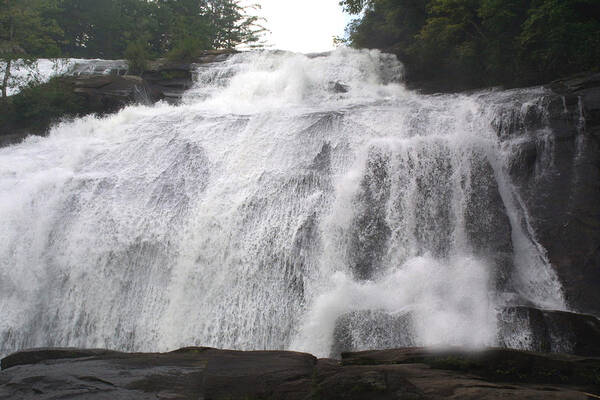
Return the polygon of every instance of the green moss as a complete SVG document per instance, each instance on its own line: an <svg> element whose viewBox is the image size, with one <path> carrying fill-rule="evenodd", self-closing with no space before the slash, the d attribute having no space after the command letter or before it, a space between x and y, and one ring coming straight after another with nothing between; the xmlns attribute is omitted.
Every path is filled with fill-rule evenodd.
<svg viewBox="0 0 600 400"><path fill-rule="evenodd" d="M134 74L140 75L147 69L150 56L147 48L147 44L142 41L136 41L128 44L128 45L124 53L125 58L127 59L129 67L129 73Z"/></svg>
<svg viewBox="0 0 600 400"><path fill-rule="evenodd" d="M461 90L475 87L501 85L512 87L543 83L578 72L597 71L600 65L600 2L592 0L431 0L425 1L403 0L341 0L342 6L361 17L352 21L347 28L350 45L360 48L377 48L396 53L406 68L405 74L409 82L429 83L430 87L445 90Z"/></svg>

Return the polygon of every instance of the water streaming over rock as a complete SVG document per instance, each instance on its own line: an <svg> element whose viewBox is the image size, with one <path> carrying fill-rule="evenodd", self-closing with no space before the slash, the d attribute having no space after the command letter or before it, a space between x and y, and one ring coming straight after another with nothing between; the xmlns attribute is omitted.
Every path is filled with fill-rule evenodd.
<svg viewBox="0 0 600 400"><path fill-rule="evenodd" d="M106 75L110 74L119 75L124 75L128 70L128 66L126 60L103 60L97 59L93 60L68 58L70 59L39 59L31 64L27 63L22 60L14 60L11 69L11 77L9 78L7 92L9 96L19 93L21 89L29 84L46 82L55 76L66 75L89 75L87 74ZM4 71L6 64L0 61L0 70Z"/></svg>
<svg viewBox="0 0 600 400"><path fill-rule="evenodd" d="M192 345L245 349L295 349L326 356L335 351L340 329L366 329L364 316L384 321L357 348L402 345L493 345L498 343L497 316L506 305L523 304L564 310L560 284L528 225L528 214L507 174L509 148L500 128L514 119L514 107L508 99L518 97L534 103L543 94L540 88L511 93L489 91L466 95L423 95L406 90L401 83L402 66L393 57L378 52L340 49L332 53L309 56L279 52L240 53L221 62L197 66L197 85L186 94L182 105L131 106L108 118L87 117L55 126L48 138L33 138L0 151L0 354L23 348L43 346L104 347L123 350L161 351ZM377 329L395 330L394 339L378 339Z"/></svg>

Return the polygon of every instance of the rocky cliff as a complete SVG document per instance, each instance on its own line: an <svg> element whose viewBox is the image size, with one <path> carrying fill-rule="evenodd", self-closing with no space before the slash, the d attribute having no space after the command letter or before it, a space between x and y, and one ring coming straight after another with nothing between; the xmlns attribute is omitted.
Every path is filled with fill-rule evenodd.
<svg viewBox="0 0 600 400"><path fill-rule="evenodd" d="M600 228L600 74L576 77L555 82L548 86L551 92L541 98L537 106L527 106L507 112L522 114L517 118L497 118L498 134L519 139L513 142L511 169L512 180L519 187L522 198L530 215L530 223L541 245L546 249L549 260L556 270L563 285L569 306L578 311L600 316Z"/></svg>

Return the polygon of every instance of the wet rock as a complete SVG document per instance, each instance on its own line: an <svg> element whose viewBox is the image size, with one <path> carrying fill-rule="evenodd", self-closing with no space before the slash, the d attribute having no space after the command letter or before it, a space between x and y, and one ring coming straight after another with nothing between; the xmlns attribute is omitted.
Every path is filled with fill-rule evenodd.
<svg viewBox="0 0 600 400"><path fill-rule="evenodd" d="M486 260L493 268L496 289L501 292L506 290L513 266L513 249L511 224L502 198L500 194L498 184L492 166L484 155L475 152L472 159L473 166L470 173L471 189L466 200L469 206L465 208L465 223L466 233L474 252L481 258Z"/></svg>
<svg viewBox="0 0 600 400"><path fill-rule="evenodd" d="M589 74L583 73L584 74L579 74L566 78L557 80L551 83L549 86L554 92L561 94L568 94L579 91L592 88L596 88L600 86L600 73L593 74Z"/></svg>
<svg viewBox="0 0 600 400"><path fill-rule="evenodd" d="M521 121L508 135L514 144L511 151L510 173L519 190L530 217L530 223L540 244L547 250L547 256L560 278L569 306L579 312L600 316L600 214L600 74L579 76L554 82L548 87L553 91L545 97L545 127Z"/></svg>
<svg viewBox="0 0 600 400"><path fill-rule="evenodd" d="M109 355L116 355L120 353L102 349L88 349L66 348L42 348L40 349L24 350L10 355L4 358L0 362L0 367L3 370L20 365L29 365L36 364L40 362L58 359L70 359L91 357Z"/></svg>
<svg viewBox="0 0 600 400"><path fill-rule="evenodd" d="M542 311L534 308L526 307L509 307L501 312L498 317L498 338L500 346L504 347L542 352L550 352L552 348L551 339L548 333L548 328Z"/></svg>
<svg viewBox="0 0 600 400"><path fill-rule="evenodd" d="M600 359L541 354L510 350L490 349L478 353L456 350L434 352L421 348L345 353L341 362L329 359L318 360L309 354L279 351L267 352L242 352L196 347L163 354L143 353L123 353L99 350L53 349L34 350L11 356L13 363L0 372L0 399L22 400L27 399L149 399L283 399L290 400L329 399L357 399L403 400L456 398L465 399L587 399L589 393L595 396L600 393L599 384Z"/></svg>
<svg viewBox="0 0 600 400"><path fill-rule="evenodd" d="M150 63L147 70L141 75L143 79L148 85L152 101L167 100L173 102L179 100L185 91L193 86L192 74L194 67L192 63L176 63L161 61Z"/></svg>
<svg viewBox="0 0 600 400"><path fill-rule="evenodd" d="M557 311L545 311L529 307L511 307L504 310L499 317L499 332L500 344L510 348L525 349L543 352L551 352L600 357L600 321L593 316Z"/></svg>
<svg viewBox="0 0 600 400"><path fill-rule="evenodd" d="M342 352L346 352L367 349L385 349L401 347L414 346L413 324L411 315L408 313L396 315L390 314L383 311L377 311L366 310L362 311L355 311L342 315L336 320L334 332L334 341L331 353L331 357L338 358Z"/></svg>
<svg viewBox="0 0 600 400"><path fill-rule="evenodd" d="M375 399L386 399L411 400L426 399L424 391L393 369L386 366L349 366L340 368L338 364L330 360L319 360L315 372L313 398L333 400L339 399L350 400Z"/></svg>
<svg viewBox="0 0 600 400"><path fill-rule="evenodd" d="M158 354L144 353L126 353L78 350L52 350L29 351L24 355L18 353L9 357L11 367L4 367L0 377L0 399L64 399L68 398L95 399L146 399L150 398L167 399L243 399L254 398L299 399L306 397L311 391L310 381L316 360L312 355L289 352L242 352L218 350L207 348L188 348L169 353Z"/></svg>
<svg viewBox="0 0 600 400"><path fill-rule="evenodd" d="M331 92L340 94L343 93L347 93L349 90L349 86L344 84L340 82L330 82L329 85L329 89Z"/></svg>
<svg viewBox="0 0 600 400"><path fill-rule="evenodd" d="M206 367L204 378L204 388L205 398L223 399L228 398L266 398L301 399L309 393L310 383L316 358L308 354L288 352L252 352L212 351Z"/></svg>
<svg viewBox="0 0 600 400"><path fill-rule="evenodd" d="M509 349L497 349L493 348L480 351L470 351L457 348L453 348L442 350L434 350L423 348L405 348L390 350L368 351L342 354L342 365L346 366L357 365L389 365L422 363L436 369L466 372L482 377L493 382L500 382L561 383L578 385L600 385L600 358L569 356L562 354L547 354Z"/></svg>
<svg viewBox="0 0 600 400"><path fill-rule="evenodd" d="M355 203L357 210L351 229L351 235L348 256L355 278L361 280L368 280L373 278L378 272L386 250L391 231L386 220L386 205L390 195L389 156L374 147L370 152L364 176L360 185L360 189L355 198Z"/></svg>
<svg viewBox="0 0 600 400"><path fill-rule="evenodd" d="M84 95L90 104L107 104L105 112L113 112L115 107L119 108L131 103L149 104L161 100L166 100L172 102L177 102L186 90L193 86L192 73L195 65L191 63L174 63L162 60L149 63L148 69L139 76L127 75L122 76L114 74L104 75L82 74L69 78L74 81L75 93ZM107 106L112 104L116 106Z"/></svg>
<svg viewBox="0 0 600 400"><path fill-rule="evenodd" d="M85 75L65 78L73 84L75 93L81 96L84 100L86 105L86 109L97 113L104 114L117 111L125 105L133 103L151 103L151 98L149 97L150 87L142 78L135 76L129 76L109 75L105 76Z"/></svg>
<svg viewBox="0 0 600 400"><path fill-rule="evenodd" d="M498 316L498 345L502 347L540 352L562 353L586 356L600 357L600 321L593 316L560 311L550 311L522 306L506 307ZM361 310L344 314L336 320L333 338L331 357L338 358L342 353L367 349L376 350L415 346L413 317L410 313L393 314L382 311Z"/></svg>

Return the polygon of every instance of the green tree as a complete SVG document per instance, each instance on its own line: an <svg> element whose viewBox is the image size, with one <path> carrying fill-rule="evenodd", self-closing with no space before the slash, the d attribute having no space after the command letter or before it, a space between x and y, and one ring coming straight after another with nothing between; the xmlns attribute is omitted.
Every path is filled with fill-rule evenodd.
<svg viewBox="0 0 600 400"><path fill-rule="evenodd" d="M64 53L74 57L115 59L123 57L127 46L132 42L136 42L143 38L149 38L156 29L151 25L156 24L155 16L156 3L143 0L60 0L61 15L58 22L65 33Z"/></svg>
<svg viewBox="0 0 600 400"><path fill-rule="evenodd" d="M527 20L524 22L522 31L518 38L518 42L521 47L521 56L532 74L547 79L579 70L596 69L600 66L600 3L596 0L538 0L533 2L533 6L529 11Z"/></svg>
<svg viewBox="0 0 600 400"><path fill-rule="evenodd" d="M482 50L482 57L485 68L483 73L501 82L509 82L525 74L521 59L517 56L521 50L516 38L520 35L522 25L527 17L530 2L521 0L483 0L478 11L479 16L482 22L482 28L486 33L485 45ZM528 80L521 77L518 80ZM493 79L489 83L495 83Z"/></svg>
<svg viewBox="0 0 600 400"><path fill-rule="evenodd" d="M341 0L339 3L343 8L345 12L352 14L358 14L362 12L367 6L371 4L371 0Z"/></svg>
<svg viewBox="0 0 600 400"><path fill-rule="evenodd" d="M161 0L160 7L165 21L161 48L167 50L170 58L181 60L191 60L198 56L201 51L211 49L231 49L241 44L247 44L251 46L259 43L264 28L259 24L260 18L249 14L249 11L257 7L253 5L249 6L241 6L239 1L227 0L208 0L204 1L192 0Z"/></svg>
<svg viewBox="0 0 600 400"><path fill-rule="evenodd" d="M176 54L187 55L182 58L195 57L199 51L213 48L212 47L209 17L206 10L207 2L203 0L162 0L160 4L164 20L163 29L162 48L166 51L174 52L170 55Z"/></svg>
<svg viewBox="0 0 600 400"><path fill-rule="evenodd" d="M246 13L249 8L260 8L259 5L245 6L241 6L238 1L228 0L211 0L206 3L206 13L209 19L212 42L212 47L216 49L222 48L227 49L232 49L240 44L252 44L258 42L261 34L265 29L258 24L259 18L255 16L251 16Z"/></svg>
<svg viewBox="0 0 600 400"><path fill-rule="evenodd" d="M2 98L6 100L8 88L19 83L12 81L12 68L15 61L19 60L27 66L35 65L35 60L40 57L55 57L59 55L59 42L62 36L62 32L56 22L50 16L56 8L55 2L48 0L1 0L0 5L0 71L2 75Z"/></svg>
<svg viewBox="0 0 600 400"><path fill-rule="evenodd" d="M347 28L350 43L356 47L378 48L395 53L406 66L408 80L438 82L433 86L451 89L501 84L512 86L541 83L568 74L589 70L598 70L600 63L600 2L596 0L343 0L339 3L349 12L361 15L360 19L353 21Z"/></svg>
<svg viewBox="0 0 600 400"><path fill-rule="evenodd" d="M484 31L478 11L480 0L432 0L428 7L428 17L417 38L422 55L428 62L436 61L433 65L444 70L447 78L454 81L460 80L467 84L479 78L483 69L482 60L482 50L488 43L488 37Z"/></svg>
<svg viewBox="0 0 600 400"><path fill-rule="evenodd" d="M53 57L59 54L70 57L115 59L124 57L130 59L134 70L141 70L148 58L169 55L190 59L199 55L202 50L226 48L230 49L242 44L254 45L259 44L261 34L264 30L259 23L259 18L248 13L255 6L242 6L240 0L0 0L0 57L2 96L7 97L7 88L14 83L11 72L17 59L31 66L38 57Z"/></svg>
<svg viewBox="0 0 600 400"><path fill-rule="evenodd" d="M129 72L135 74L141 74L147 69L150 56L149 54L147 41L142 38L140 39L129 43L124 53L125 58L128 62L129 68Z"/></svg>

